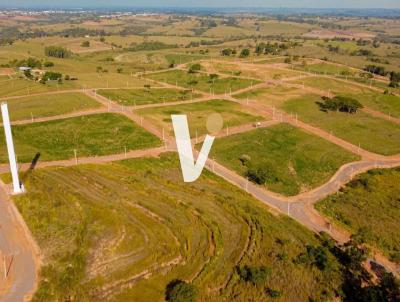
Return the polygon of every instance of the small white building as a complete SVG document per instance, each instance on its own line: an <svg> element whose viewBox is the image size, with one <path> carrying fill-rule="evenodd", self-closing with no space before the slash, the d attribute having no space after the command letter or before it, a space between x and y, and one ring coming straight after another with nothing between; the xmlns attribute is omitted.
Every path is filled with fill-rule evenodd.
<svg viewBox="0 0 400 302"><path fill-rule="evenodd" d="M19 66L19 71L25 72L26 71L31 71L31 69L32 68L28 67L21 66L20 68Z"/></svg>

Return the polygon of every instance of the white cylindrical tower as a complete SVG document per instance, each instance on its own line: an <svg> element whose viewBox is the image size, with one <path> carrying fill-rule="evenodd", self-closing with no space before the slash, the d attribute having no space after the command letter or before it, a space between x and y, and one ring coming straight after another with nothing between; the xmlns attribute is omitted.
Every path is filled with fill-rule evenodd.
<svg viewBox="0 0 400 302"><path fill-rule="evenodd" d="M7 146L8 153L11 173L12 177L14 195L15 194L23 193L23 188L19 180L18 170L17 165L12 136L11 127L9 116L7 103L3 102L1 105L3 124Z"/></svg>

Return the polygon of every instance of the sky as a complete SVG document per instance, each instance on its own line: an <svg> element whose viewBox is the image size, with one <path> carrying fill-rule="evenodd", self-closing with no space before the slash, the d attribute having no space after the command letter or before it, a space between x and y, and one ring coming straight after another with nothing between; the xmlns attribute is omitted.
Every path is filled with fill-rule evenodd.
<svg viewBox="0 0 400 302"><path fill-rule="evenodd" d="M358 8L362 9L369 8L400 8L400 0L382 0L378 1L374 0L290 0L249 0L245 1L241 0L154 0L66 0L14 0L12 1L0 0L0 6L24 8L37 7L65 7L74 8L125 7L213 7L225 8L248 7L283 8Z"/></svg>

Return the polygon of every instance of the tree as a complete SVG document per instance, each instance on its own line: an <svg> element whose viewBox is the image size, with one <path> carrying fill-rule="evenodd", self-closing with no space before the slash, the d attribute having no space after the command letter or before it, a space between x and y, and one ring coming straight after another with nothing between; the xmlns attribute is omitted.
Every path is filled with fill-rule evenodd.
<svg viewBox="0 0 400 302"><path fill-rule="evenodd" d="M400 80L400 72L391 72L390 75L390 87L395 87L395 88L399 86Z"/></svg>
<svg viewBox="0 0 400 302"><path fill-rule="evenodd" d="M325 112L330 111L337 111L351 113L356 113L359 109L363 108L362 104L358 101L352 98L343 96L337 96L333 98L323 97L322 98L323 102L317 102L317 103L320 107L321 110Z"/></svg>
<svg viewBox="0 0 400 302"><path fill-rule="evenodd" d="M244 50L243 48L240 54L240 57L243 58L248 57L250 54L250 50L246 48Z"/></svg>
<svg viewBox="0 0 400 302"><path fill-rule="evenodd" d="M181 280L176 279L176 280L171 281L167 286L165 296L166 296L166 300L172 302L195 302L198 294L198 292L197 288L193 285Z"/></svg>

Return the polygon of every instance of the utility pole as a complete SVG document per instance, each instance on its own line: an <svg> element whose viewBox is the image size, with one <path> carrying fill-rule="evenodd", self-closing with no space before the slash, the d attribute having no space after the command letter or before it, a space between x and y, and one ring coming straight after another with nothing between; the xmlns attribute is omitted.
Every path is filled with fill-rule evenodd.
<svg viewBox="0 0 400 302"><path fill-rule="evenodd" d="M74 149L74 152L75 162L77 166L78 164L77 151L78 150Z"/></svg>
<svg viewBox="0 0 400 302"><path fill-rule="evenodd" d="M287 207L287 215L290 216L290 202L288 202Z"/></svg>

